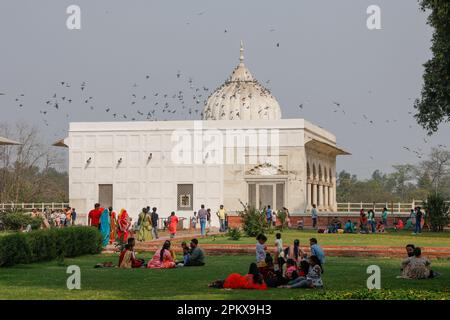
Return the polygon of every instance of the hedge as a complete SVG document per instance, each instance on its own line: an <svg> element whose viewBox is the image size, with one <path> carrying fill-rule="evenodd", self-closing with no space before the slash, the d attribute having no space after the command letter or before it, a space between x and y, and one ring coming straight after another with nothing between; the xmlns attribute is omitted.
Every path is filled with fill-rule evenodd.
<svg viewBox="0 0 450 320"><path fill-rule="evenodd" d="M95 254L100 253L102 249L100 232L96 229L91 227L76 226L66 228L34 231L29 233L14 233L0 237L0 267L11 266L20 263L29 263L52 260L57 258L74 257L86 254Z"/></svg>

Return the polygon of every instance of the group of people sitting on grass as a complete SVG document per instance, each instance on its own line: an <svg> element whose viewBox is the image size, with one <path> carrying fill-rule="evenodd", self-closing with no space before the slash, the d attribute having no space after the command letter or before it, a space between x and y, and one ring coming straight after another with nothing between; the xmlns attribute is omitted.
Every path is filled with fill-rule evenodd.
<svg viewBox="0 0 450 320"><path fill-rule="evenodd" d="M175 253L171 248L171 242L167 239L161 248L156 251L152 258L147 263L145 260L136 258L136 254L134 249L136 242L134 238L129 238L125 247L120 253L118 266L121 268L140 268L165 269L178 267L199 266L205 266L205 256L203 250L198 245L198 240L194 238L191 240L189 248L185 242L182 243L183 256L182 260L177 261Z"/></svg>
<svg viewBox="0 0 450 320"><path fill-rule="evenodd" d="M321 277L324 271L323 266L325 260L325 256L323 250L317 243L315 238L310 238L310 256L303 252L300 246L300 241L296 239L292 246L284 247L282 241L280 233L277 233L275 242L276 250L273 255L268 251L266 246L267 238L264 234L257 235L256 252L256 262L251 263L249 269L248 274L242 275L235 273L230 274L226 279L213 281L209 286L214 288L237 289L248 289L265 290L269 287L276 288L323 288L323 282Z"/></svg>
<svg viewBox="0 0 450 320"><path fill-rule="evenodd" d="M420 247L417 247L413 244L408 244L406 247L407 257L401 263L401 275L397 278L412 279L426 279L435 278L441 275L438 272L431 270L431 265L430 261L426 258L422 256L422 251Z"/></svg>

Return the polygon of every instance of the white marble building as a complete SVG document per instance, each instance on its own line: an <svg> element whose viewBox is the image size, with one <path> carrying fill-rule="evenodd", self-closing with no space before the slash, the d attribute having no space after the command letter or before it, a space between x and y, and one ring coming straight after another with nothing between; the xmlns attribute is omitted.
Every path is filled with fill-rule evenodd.
<svg viewBox="0 0 450 320"><path fill-rule="evenodd" d="M94 125L90 122L70 123L69 134L64 143L69 149L69 163L70 205L82 214L88 212L96 201L105 206L112 205L115 209L126 208L131 215L136 217L143 206L157 206L161 217L167 217L171 211L176 211L178 216L189 217L203 205L212 209L213 224L218 225L215 213L221 203L231 212L243 209L240 201L262 208L269 204L276 209L287 207L291 213L305 213L314 202L321 211L336 211L336 155L349 154L336 146L336 139L334 135L302 119L281 119L281 109L275 98L255 80L244 64L242 45L240 62L227 82L216 90L208 99L203 112L203 120L195 121L102 122Z"/></svg>

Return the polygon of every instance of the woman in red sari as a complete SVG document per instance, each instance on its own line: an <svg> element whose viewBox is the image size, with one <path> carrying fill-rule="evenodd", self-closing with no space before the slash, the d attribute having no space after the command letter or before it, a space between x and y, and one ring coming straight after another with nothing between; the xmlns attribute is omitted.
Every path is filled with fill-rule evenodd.
<svg viewBox="0 0 450 320"><path fill-rule="evenodd" d="M134 268L138 268L145 267L145 262L141 259L137 259L134 251L135 243L135 239L133 238L128 238L128 240L124 250L121 253L119 257L119 265L118 263L119 268L127 268L125 269Z"/></svg>
<svg viewBox="0 0 450 320"><path fill-rule="evenodd" d="M168 229L170 234L170 238L174 238L176 234L177 228L178 223L179 221L178 217L175 214L175 212L172 212L170 217L169 218L169 224Z"/></svg>
<svg viewBox="0 0 450 320"><path fill-rule="evenodd" d="M170 241L166 240L163 246L160 250L156 251L154 255L150 261L148 263L147 268L153 268L157 269L168 268L175 268L176 266L176 262L175 264L174 258L170 249L171 245Z"/></svg>
<svg viewBox="0 0 450 320"><path fill-rule="evenodd" d="M130 226L127 212L125 209L121 209L121 211L118 217L118 228L117 232L118 238L122 240L123 242L127 242L129 235L129 230L128 230Z"/></svg>
<svg viewBox="0 0 450 320"><path fill-rule="evenodd" d="M237 273L233 273L228 276L225 280L220 280L216 281L209 285L210 287L232 289L245 289L262 290L266 290L267 286L264 281L263 277L260 273L256 264L257 263L251 263L248 274L244 276Z"/></svg>
<svg viewBox="0 0 450 320"><path fill-rule="evenodd" d="M110 244L114 243L116 235L117 229L116 211L111 207L109 207L110 217Z"/></svg>

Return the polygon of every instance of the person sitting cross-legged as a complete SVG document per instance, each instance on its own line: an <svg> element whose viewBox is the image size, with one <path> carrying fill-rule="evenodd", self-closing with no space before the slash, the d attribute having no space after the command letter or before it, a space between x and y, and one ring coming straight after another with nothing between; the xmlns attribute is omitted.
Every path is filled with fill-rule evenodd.
<svg viewBox="0 0 450 320"><path fill-rule="evenodd" d="M355 225L351 220L347 220L346 224L344 226L344 232L347 233L355 233L356 231Z"/></svg>
<svg viewBox="0 0 450 320"><path fill-rule="evenodd" d="M154 256L153 257L148 263L147 267L149 268L158 269L162 269L175 268L176 264L174 260L174 255L172 251L170 250L171 244L172 243L168 240L167 239L164 243L162 248L155 252Z"/></svg>
<svg viewBox="0 0 450 320"><path fill-rule="evenodd" d="M205 264L205 255L203 251L198 245L198 241L196 238L192 239L190 243L190 248L191 246L190 252L186 258L186 263L182 264L181 263L176 266L180 266L178 267L186 266L184 267L193 266L204 266Z"/></svg>
<svg viewBox="0 0 450 320"><path fill-rule="evenodd" d="M401 269L402 275L396 278L413 279L421 279L434 278L440 276L438 272L431 270L431 264L427 258L422 257L421 247L416 247L412 244L408 244L406 247L407 256L409 256L401 262Z"/></svg>
<svg viewBox="0 0 450 320"><path fill-rule="evenodd" d="M133 238L128 238L127 241L127 245L126 243L125 248L121 253L119 257L119 261L118 266L121 268L138 268L145 267L145 264L143 259L137 259L134 251L135 243L135 239Z"/></svg>

